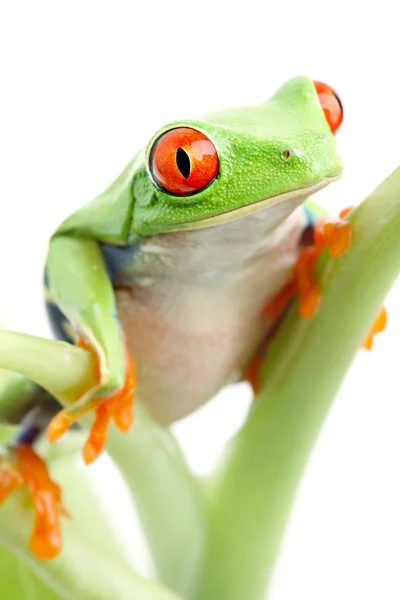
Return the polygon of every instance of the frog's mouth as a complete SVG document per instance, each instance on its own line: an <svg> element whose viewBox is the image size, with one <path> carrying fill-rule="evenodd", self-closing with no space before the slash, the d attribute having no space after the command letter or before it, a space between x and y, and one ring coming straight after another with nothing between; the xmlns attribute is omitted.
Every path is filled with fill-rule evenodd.
<svg viewBox="0 0 400 600"><path fill-rule="evenodd" d="M328 185L341 177L341 173L337 175L326 177L319 182L308 186L263 199L233 210L197 220L198 221L185 222L176 224L175 230L180 229L190 230L209 227L239 219L262 211L268 208L268 220L272 229L280 223L309 197Z"/></svg>

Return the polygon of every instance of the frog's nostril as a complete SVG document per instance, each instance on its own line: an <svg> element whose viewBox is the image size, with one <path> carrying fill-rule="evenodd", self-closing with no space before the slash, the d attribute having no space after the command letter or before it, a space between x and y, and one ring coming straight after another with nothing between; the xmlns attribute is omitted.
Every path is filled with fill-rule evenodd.
<svg viewBox="0 0 400 600"><path fill-rule="evenodd" d="M282 159L286 161L290 159L291 155L291 154L290 150L286 149L282 151L281 154Z"/></svg>

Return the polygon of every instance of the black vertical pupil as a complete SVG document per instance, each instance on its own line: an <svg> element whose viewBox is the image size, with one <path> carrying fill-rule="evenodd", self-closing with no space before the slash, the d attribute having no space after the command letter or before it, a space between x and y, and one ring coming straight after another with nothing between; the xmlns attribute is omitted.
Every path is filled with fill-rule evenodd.
<svg viewBox="0 0 400 600"><path fill-rule="evenodd" d="M189 177L191 168L190 159L189 155L187 153L183 148L179 147L176 153L176 162L178 169L184 178L185 176L186 180Z"/></svg>

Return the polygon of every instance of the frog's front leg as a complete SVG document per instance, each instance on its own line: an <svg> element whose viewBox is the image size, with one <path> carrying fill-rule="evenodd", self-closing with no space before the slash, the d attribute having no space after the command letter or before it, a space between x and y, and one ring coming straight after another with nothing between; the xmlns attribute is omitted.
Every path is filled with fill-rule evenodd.
<svg viewBox="0 0 400 600"><path fill-rule="evenodd" d="M354 208L349 206L341 211L338 218L323 216L316 221L313 228L313 243L301 250L295 269L296 290L300 296L299 314L305 318L312 317L317 309L322 297L322 292L315 280L314 269L317 258L326 247L331 258L338 258L347 250L351 243L353 236L353 226L346 218ZM384 330L386 325L386 310L382 306L364 342L363 347L369 350L372 348L374 335Z"/></svg>
<svg viewBox="0 0 400 600"><path fill-rule="evenodd" d="M95 418L83 451L84 461L89 464L96 459L103 449L106 442L108 426L113 418L116 427L122 431L128 431L133 419L133 401L136 383L135 365L127 350L117 313L113 289L106 270L102 254L97 240L71 235L57 235L50 243L46 272L47 300L56 305L63 315L62 328L69 339L78 346L90 351L94 357L94 365L96 376L96 384L75 400L72 404L56 415L49 425L49 438L52 443L64 433L72 423L91 410L95 410Z"/></svg>
<svg viewBox="0 0 400 600"><path fill-rule="evenodd" d="M308 216L310 222L304 229L298 256L293 273L293 277L287 284L266 306L263 313L266 317L277 319L282 315L294 297L299 293L299 313L304 318L311 318L315 313L322 298L322 292L315 278L314 270L317 259L324 249L327 248L330 256L336 258L342 255L350 245L353 233L352 224L344 219L352 209L344 209L337 218L324 215L316 218L315 212L310 212Z"/></svg>
<svg viewBox="0 0 400 600"><path fill-rule="evenodd" d="M264 308L263 315L268 318L275 320L276 325L279 325L279 321L296 295L299 295L299 313L302 318L311 318L315 313L322 299L323 294L315 276L315 265L320 255L326 248L331 258L338 258L347 250L351 243L353 235L353 226L346 218L352 210L352 206L341 211L338 218L327 216L313 202L307 209L308 217L310 221L304 231L297 261L294 267L293 277L286 285ZM386 325L386 311L383 307L378 314L362 347L370 350L372 347L374 335L384 330ZM258 355L248 369L247 378L256 393L258 390L258 372L262 362L262 356Z"/></svg>
<svg viewBox="0 0 400 600"><path fill-rule="evenodd" d="M315 223L313 227L313 240L311 244L306 246L301 250L295 267L294 278L296 285L296 290L299 294L300 298L299 308L300 314L303 318L309 318L314 315L322 298L322 292L318 284L315 279L314 270L317 259L326 247L331 258L337 258L343 254L347 249L351 242L353 234L353 228L351 223L345 220L352 208L347 208L340 212L339 218L324 216L320 217Z"/></svg>

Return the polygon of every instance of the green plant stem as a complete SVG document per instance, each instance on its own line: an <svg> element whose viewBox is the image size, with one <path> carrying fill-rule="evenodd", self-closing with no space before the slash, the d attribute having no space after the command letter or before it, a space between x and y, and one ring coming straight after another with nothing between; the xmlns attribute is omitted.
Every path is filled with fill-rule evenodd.
<svg viewBox="0 0 400 600"><path fill-rule="evenodd" d="M138 402L136 409L136 421L130 433L124 434L111 430L107 448L122 472L136 502L159 576L171 588L185 595L202 554L205 534L203 497L198 483L190 472L176 441L166 428L156 423ZM0 331L0 367L17 371L44 388L63 403L67 404L95 385L93 359L90 353L70 344L8 331ZM29 395L35 388L32 382L7 371L0 371L3 394L0 398L0 422L13 422L16 412L23 410ZM93 417L83 417L81 423L90 426ZM21 385L28 386L27 394L23 395Z"/></svg>
<svg viewBox="0 0 400 600"><path fill-rule="evenodd" d="M324 255L319 262L319 278L323 291L323 300L317 314L309 320L299 319L297 305L293 306L268 351L263 368L263 388L244 426L231 443L222 466L213 481L208 546L196 589L191 596L197 600L265 600L266 592L294 498L309 456L345 374L388 292L400 271L400 169L398 169L353 212L350 218L354 225L354 239L348 251L339 259L333 260Z"/></svg>
<svg viewBox="0 0 400 600"><path fill-rule="evenodd" d="M21 559L14 555L6 548L0 546L0 576L1 586L7 600L37 599L44 600L65 600L60 596L52 589L44 584L28 566Z"/></svg>
<svg viewBox="0 0 400 600"><path fill-rule="evenodd" d="M154 421L140 403L137 402L135 423L130 432L124 435L114 430L110 431L107 449L122 473L135 501L142 524L147 537L160 578L167 586L185 597L204 550L205 530L205 515L203 498L199 484L190 472L176 441L167 429Z"/></svg>
<svg viewBox="0 0 400 600"><path fill-rule="evenodd" d="M0 407L0 423L19 423L27 407L32 401L39 388L35 383L19 374L0 369L0 394L1 398Z"/></svg>
<svg viewBox="0 0 400 600"><path fill-rule="evenodd" d="M45 448L41 449L47 461L52 475L65 491L64 505L71 511L72 519L62 519L63 541L63 550L57 558L48 561L36 559L30 551L27 543L33 528L33 515L32 504L25 488L12 493L1 507L0 514L0 543L21 560L28 575L31 571L40 582L39 592L48 589L48 594L42 598L72 600L180 600L177 595L156 583L145 579L132 569L125 556L118 534L114 530L90 485L85 469L78 467L75 457L77 448L81 448L84 436L80 433L71 433L55 447L48 448L48 456ZM17 600L5 591L4 599Z"/></svg>
<svg viewBox="0 0 400 600"><path fill-rule="evenodd" d="M18 373L33 381L48 391L63 404L68 404L74 401L89 389L96 385L96 378L93 357L89 352L66 342L50 340L27 334L3 330L0 330L0 368ZM1 404L4 399L0 399Z"/></svg>

